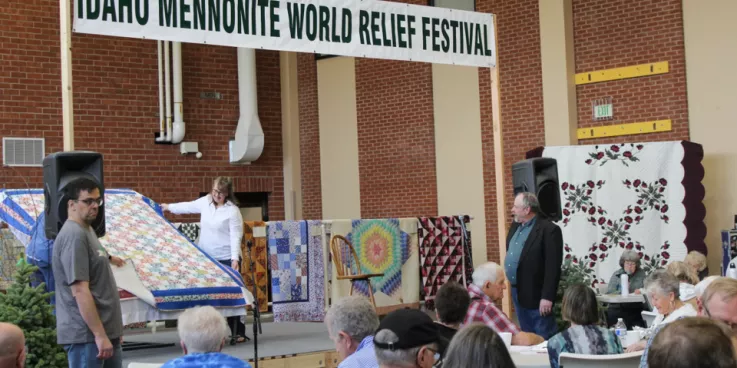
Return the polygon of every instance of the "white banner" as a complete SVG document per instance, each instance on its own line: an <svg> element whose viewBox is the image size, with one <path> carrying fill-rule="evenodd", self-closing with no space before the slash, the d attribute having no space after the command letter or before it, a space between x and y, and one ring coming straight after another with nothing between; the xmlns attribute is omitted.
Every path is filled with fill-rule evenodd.
<svg viewBox="0 0 737 368"><path fill-rule="evenodd" d="M493 14L472 12L373 0L180 0L76 0L74 6L74 32L91 34L252 48L348 56L486 67L496 66Z"/></svg>

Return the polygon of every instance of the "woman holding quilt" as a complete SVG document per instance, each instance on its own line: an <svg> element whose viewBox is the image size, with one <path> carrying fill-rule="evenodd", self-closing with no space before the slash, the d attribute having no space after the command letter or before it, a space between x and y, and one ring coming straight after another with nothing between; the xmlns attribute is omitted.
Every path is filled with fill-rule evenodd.
<svg viewBox="0 0 737 368"><path fill-rule="evenodd" d="M168 204L161 204L163 210L176 214L200 214L200 233L198 246L212 258L224 265L229 266L238 272L241 261L241 242L243 235L243 219L233 192L232 179L224 177L219 177L214 180L211 193L194 201ZM245 326L240 320L240 316L228 317L228 323L231 329L232 336L236 336L237 342L247 341Z"/></svg>

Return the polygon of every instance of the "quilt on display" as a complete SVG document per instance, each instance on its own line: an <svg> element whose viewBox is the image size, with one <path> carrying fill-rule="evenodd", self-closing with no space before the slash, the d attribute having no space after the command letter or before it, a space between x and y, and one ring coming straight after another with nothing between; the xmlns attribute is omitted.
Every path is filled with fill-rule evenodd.
<svg viewBox="0 0 737 368"><path fill-rule="evenodd" d="M272 280L271 286L272 306L275 322L300 321L323 321L325 312L323 246L323 238L321 226L321 221L281 221L283 222L269 222L268 233L269 266L271 270Z"/></svg>
<svg viewBox="0 0 737 368"><path fill-rule="evenodd" d="M200 227L199 223L174 223L175 227L193 243L197 244L199 237Z"/></svg>
<svg viewBox="0 0 737 368"><path fill-rule="evenodd" d="M469 216L455 216L453 217L423 217L419 218L418 232L420 260L420 269L422 281L421 293L425 300L425 304L428 309L434 309L434 298L439 288L444 284L450 281L454 281L466 286L470 283L473 270L472 261L470 257L470 235L467 231L467 225L470 220Z"/></svg>
<svg viewBox="0 0 737 368"><path fill-rule="evenodd" d="M159 205L132 190L105 190L106 235L99 240L109 253L132 261L141 282L153 294L157 308L161 310L178 310L200 305L209 305L218 307L237 307L246 305L242 290L243 283L235 272L213 260L181 234L176 228L163 217ZM20 233L31 238L35 223L35 218L43 209L44 198L41 190L7 190L0 193L0 217Z"/></svg>
<svg viewBox="0 0 737 368"><path fill-rule="evenodd" d="M683 260L689 251L696 250L706 254L703 196L705 191L701 182L705 172L701 163L703 152L701 145L685 141L667 142L549 147L529 152L528 157L542 156L557 159L563 217L558 223L563 233L565 258L586 264L595 283L609 282L611 276L619 267L619 257L626 250L635 250L641 257L643 269L648 273L674 260Z"/></svg>
<svg viewBox="0 0 737 368"><path fill-rule="evenodd" d="M381 292L391 297L396 297L401 287L402 277L402 267L410 256L409 235L400 229L398 219L370 219L366 220L352 220L352 231L347 238L353 245L359 261L363 274L383 273L382 277L372 278L371 283L374 293ZM364 295L368 295L368 283L355 283L355 290Z"/></svg>
<svg viewBox="0 0 737 368"><path fill-rule="evenodd" d="M243 227L244 235L241 247L242 261L241 268L241 272L245 285L258 299L259 310L262 312L268 311L268 259L266 229L266 223L261 221L244 221ZM252 278L252 272L250 267L249 252L247 244L250 241L252 245L250 252L255 268L256 286L258 290L254 290L254 284Z"/></svg>

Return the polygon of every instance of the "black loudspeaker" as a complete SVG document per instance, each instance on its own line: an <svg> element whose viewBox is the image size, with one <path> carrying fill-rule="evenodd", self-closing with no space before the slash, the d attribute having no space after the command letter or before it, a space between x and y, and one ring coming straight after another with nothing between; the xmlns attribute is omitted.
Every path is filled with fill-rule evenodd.
<svg viewBox="0 0 737 368"><path fill-rule="evenodd" d="M59 231L67 218L67 207L69 198L65 193L65 189L70 182L81 177L85 177L96 182L100 188L100 192L104 199L103 158L101 154L95 152L79 151L60 152L49 155L44 158L43 162L45 233L47 239L55 239ZM99 209L98 215L92 225L98 237L104 236L106 231L104 203Z"/></svg>
<svg viewBox="0 0 737 368"><path fill-rule="evenodd" d="M514 193L515 197L519 192L530 192L535 194L539 201L541 215L551 221L560 221L562 218L562 212L558 178L557 163L556 159L543 157L524 160L513 164L512 168Z"/></svg>

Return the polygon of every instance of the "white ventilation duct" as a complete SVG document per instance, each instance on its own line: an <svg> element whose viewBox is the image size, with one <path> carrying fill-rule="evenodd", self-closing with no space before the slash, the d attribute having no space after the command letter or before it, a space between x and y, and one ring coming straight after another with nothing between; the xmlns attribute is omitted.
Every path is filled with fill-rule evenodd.
<svg viewBox="0 0 737 368"><path fill-rule="evenodd" d="M158 72L159 94L159 114L160 128L159 135L156 139L157 142L165 141L165 126L166 122L164 106L164 89L163 66L163 45L162 41L157 41L158 59Z"/></svg>
<svg viewBox="0 0 737 368"><path fill-rule="evenodd" d="M257 87L255 50L250 48L239 48L237 50L238 79L240 116L236 130L235 138L230 147L230 163L235 164L243 164L252 162L258 159L263 152L264 142L264 135L258 115L257 96Z"/></svg>
<svg viewBox="0 0 737 368"><path fill-rule="evenodd" d="M170 143L171 139L171 99L171 90L170 67L170 46L168 41L164 41L164 67L165 73L164 77L165 81L165 94L166 116L166 134L165 141Z"/></svg>
<svg viewBox="0 0 737 368"><path fill-rule="evenodd" d="M183 121L183 99L182 76L182 63L181 42L172 42L172 58L173 80L174 97L173 101L174 105L174 115L173 130L169 130L172 144L177 144L181 143L185 135L185 124Z"/></svg>

